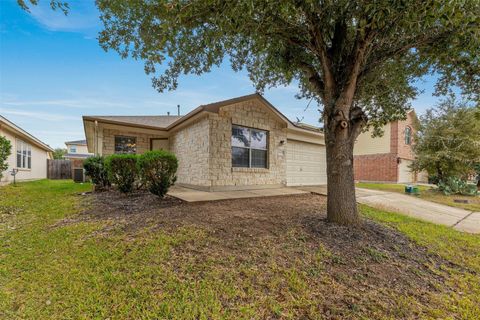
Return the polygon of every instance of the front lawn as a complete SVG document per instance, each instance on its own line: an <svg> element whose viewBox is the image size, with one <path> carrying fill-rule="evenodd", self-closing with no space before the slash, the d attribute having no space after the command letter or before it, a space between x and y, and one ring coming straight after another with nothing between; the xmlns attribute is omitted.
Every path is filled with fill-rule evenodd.
<svg viewBox="0 0 480 320"><path fill-rule="evenodd" d="M360 206L365 219L361 227L347 228L325 222L325 198L318 195L304 195L233 200L190 204L171 198L161 201L149 194L139 192L126 196L113 192L90 195L78 195L91 187L66 181L48 181L44 180L0 188L0 319L267 319L312 319L327 318L346 319L453 318L474 319L480 312L480 236L466 234L396 214Z"/></svg>
<svg viewBox="0 0 480 320"><path fill-rule="evenodd" d="M419 189L420 193L418 196L422 199L450 206L461 208L472 211L480 211L480 196L473 197L471 196L453 195L447 196L433 188L432 187L419 185ZM397 184L375 183L357 183L356 186L362 188L392 192L404 193L405 184ZM454 199L464 200L468 200L470 203L458 203L454 202Z"/></svg>

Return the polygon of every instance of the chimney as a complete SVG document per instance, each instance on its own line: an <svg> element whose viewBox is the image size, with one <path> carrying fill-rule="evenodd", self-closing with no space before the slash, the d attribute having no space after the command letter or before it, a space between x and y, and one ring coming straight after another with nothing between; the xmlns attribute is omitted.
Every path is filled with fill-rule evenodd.
<svg viewBox="0 0 480 320"><path fill-rule="evenodd" d="M179 117L180 115L180 105L177 105L178 115Z"/></svg>

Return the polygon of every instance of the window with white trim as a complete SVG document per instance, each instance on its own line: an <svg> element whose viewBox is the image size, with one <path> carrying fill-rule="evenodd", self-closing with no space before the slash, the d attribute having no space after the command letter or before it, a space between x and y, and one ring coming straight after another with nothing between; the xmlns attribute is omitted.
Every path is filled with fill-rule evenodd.
<svg viewBox="0 0 480 320"><path fill-rule="evenodd" d="M70 145L69 153L76 153L77 151L77 147L76 145L72 145L71 147Z"/></svg>
<svg viewBox="0 0 480 320"><path fill-rule="evenodd" d="M232 148L232 167L259 168L267 168L268 154L268 131L234 125L232 127L232 136L231 140Z"/></svg>
<svg viewBox="0 0 480 320"><path fill-rule="evenodd" d="M31 157L32 152L31 147L29 144L21 140L17 140L17 146L16 163L16 167L22 169L31 169L32 162Z"/></svg>
<svg viewBox="0 0 480 320"><path fill-rule="evenodd" d="M411 138L412 132L411 128L407 126L405 129L405 143L406 145L410 145L411 143Z"/></svg>

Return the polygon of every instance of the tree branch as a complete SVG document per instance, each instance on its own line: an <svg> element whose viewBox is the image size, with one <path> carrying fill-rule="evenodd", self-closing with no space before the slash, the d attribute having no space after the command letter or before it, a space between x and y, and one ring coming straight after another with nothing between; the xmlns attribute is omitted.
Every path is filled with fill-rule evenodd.
<svg viewBox="0 0 480 320"><path fill-rule="evenodd" d="M304 62L300 62L299 65L302 70L304 73L313 89L324 99L323 95L324 97L325 86L323 81L319 75L317 71L313 66L309 64Z"/></svg>

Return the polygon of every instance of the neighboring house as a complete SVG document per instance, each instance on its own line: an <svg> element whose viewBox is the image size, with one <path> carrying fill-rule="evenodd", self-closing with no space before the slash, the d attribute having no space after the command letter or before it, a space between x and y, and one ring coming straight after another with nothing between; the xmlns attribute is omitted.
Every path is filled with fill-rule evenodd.
<svg viewBox="0 0 480 320"><path fill-rule="evenodd" d="M65 142L65 144L67 148L67 152L64 156L65 159L68 159L73 160L78 159L82 160L87 158L93 155L93 154L88 152L87 141L85 140L78 140L74 141L69 141Z"/></svg>
<svg viewBox="0 0 480 320"><path fill-rule="evenodd" d="M16 181L42 179L47 178L47 160L52 158L53 149L38 139L19 127L2 116L0 116L0 135L5 136L11 143L12 147L11 154L7 160L9 167L3 174L0 184L4 184L13 182L13 177L11 173L13 169L18 169L18 172L16 176Z"/></svg>
<svg viewBox="0 0 480 320"><path fill-rule="evenodd" d="M319 128L293 123L259 94L255 94L201 106L183 116L84 116L83 121L89 152L99 155L108 155L116 153L143 153L149 150L165 149L174 153L178 159L177 184L203 190L233 190L253 188L274 187L289 185L311 185L326 184L326 152L324 138Z"/></svg>
<svg viewBox="0 0 480 320"><path fill-rule="evenodd" d="M355 180L360 181L383 182L406 183L410 183L427 180L424 174L416 175L409 167L414 159L414 154L412 149L415 130L415 124L418 120L413 109L407 113L407 119L403 121L396 121L389 123L383 128L384 132L382 137L371 138L372 131L370 130L359 135L354 148L354 164Z"/></svg>

